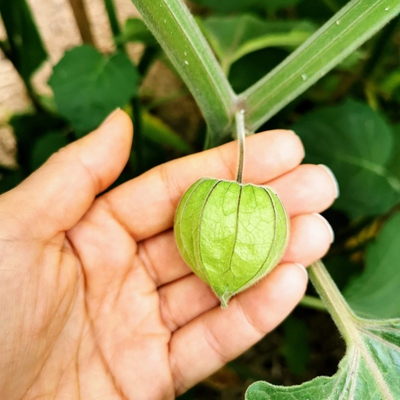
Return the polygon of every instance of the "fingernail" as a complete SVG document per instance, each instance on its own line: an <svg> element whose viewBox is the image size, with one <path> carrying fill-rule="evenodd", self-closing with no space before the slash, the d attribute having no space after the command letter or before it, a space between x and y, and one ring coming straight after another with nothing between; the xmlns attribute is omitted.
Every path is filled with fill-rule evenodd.
<svg viewBox="0 0 400 400"><path fill-rule="evenodd" d="M296 267L297 266L301 269L305 276L307 281L308 281L309 278L307 270L304 265L303 265L299 263L295 263Z"/></svg>
<svg viewBox="0 0 400 400"><path fill-rule="evenodd" d="M327 166L323 164L319 164L319 166L325 169L328 173L332 180L333 181L336 193L334 198L336 199L338 198L340 194L340 190L339 187L338 182L334 174L331 169Z"/></svg>
<svg viewBox="0 0 400 400"><path fill-rule="evenodd" d="M313 213L313 215L314 215L321 219L321 221L323 221L327 228L330 234L330 243L334 243L333 242L335 238L335 235L333 229L329 223L321 214L317 213Z"/></svg>
<svg viewBox="0 0 400 400"><path fill-rule="evenodd" d="M103 127L113 120L113 119L116 115L121 109L119 107L116 109L107 116L105 120L101 123L100 127Z"/></svg>

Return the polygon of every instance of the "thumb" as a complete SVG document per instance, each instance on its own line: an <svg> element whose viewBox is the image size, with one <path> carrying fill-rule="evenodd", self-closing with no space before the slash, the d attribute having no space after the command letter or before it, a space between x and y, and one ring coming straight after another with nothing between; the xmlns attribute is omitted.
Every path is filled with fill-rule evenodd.
<svg viewBox="0 0 400 400"><path fill-rule="evenodd" d="M122 171L129 157L132 140L132 123L127 114L120 110L116 110L108 117L98 129L57 152L40 168L14 189L0 197L0 208L1 214L15 216L29 232L36 237L46 239L61 231L66 231L73 227L90 207L97 195L113 183Z"/></svg>

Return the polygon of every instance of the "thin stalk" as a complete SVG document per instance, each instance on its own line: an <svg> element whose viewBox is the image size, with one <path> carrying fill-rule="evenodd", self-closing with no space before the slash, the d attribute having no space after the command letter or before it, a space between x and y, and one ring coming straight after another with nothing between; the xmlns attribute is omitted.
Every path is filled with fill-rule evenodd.
<svg viewBox="0 0 400 400"><path fill-rule="evenodd" d="M125 52L125 48L123 44L121 43L117 43L116 39L121 33L121 31L119 23L117 16L115 5L113 0L104 0L104 2L109 21L115 45L119 51L124 52Z"/></svg>
<svg viewBox="0 0 400 400"><path fill-rule="evenodd" d="M146 75L150 67L153 62L157 57L159 53L160 52L158 47L149 46L145 48L145 49L137 66L138 71L142 77Z"/></svg>
<svg viewBox="0 0 400 400"><path fill-rule="evenodd" d="M241 111L236 112L235 116L236 122L236 128L237 136L239 147L238 168L236 180L238 183L242 183L244 163L245 149L245 119L244 110L239 110Z"/></svg>
<svg viewBox="0 0 400 400"><path fill-rule="evenodd" d="M300 305L304 307L326 312L327 310L325 305L322 300L318 298L313 296L305 295L302 299L299 304Z"/></svg>
<svg viewBox="0 0 400 400"><path fill-rule="evenodd" d="M357 318L352 311L326 269L323 263L320 260L313 263L308 269L311 282L314 286L320 296L328 311L331 315L341 334L348 345L350 345L359 334L356 327L355 322Z"/></svg>
<svg viewBox="0 0 400 400"><path fill-rule="evenodd" d="M94 46L95 44L89 21L83 0L69 0L72 10L74 14L81 37L84 43L89 44Z"/></svg>

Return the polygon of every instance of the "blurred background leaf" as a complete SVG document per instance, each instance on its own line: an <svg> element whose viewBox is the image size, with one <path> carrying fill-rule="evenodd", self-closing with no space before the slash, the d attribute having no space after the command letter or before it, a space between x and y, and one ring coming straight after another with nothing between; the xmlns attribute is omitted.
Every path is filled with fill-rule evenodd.
<svg viewBox="0 0 400 400"><path fill-rule="evenodd" d="M50 132L36 140L31 151L31 155L30 166L32 170L39 168L52 154L56 152L63 147L65 147L69 142L66 136L60 132Z"/></svg>
<svg viewBox="0 0 400 400"><path fill-rule="evenodd" d="M54 68L49 83L53 90L59 113L69 120L78 137L94 129L114 110L118 107L124 107L137 93L139 81L139 74L127 55L120 53L116 53L107 58L97 50L89 46L76 47L66 53L59 63Z"/></svg>
<svg viewBox="0 0 400 400"><path fill-rule="evenodd" d="M281 348L281 351L292 373L296 375L302 375L306 370L310 355L310 350L308 340L308 331L307 326L304 321L293 316L289 316L284 322L282 326L283 327L284 343Z"/></svg>
<svg viewBox="0 0 400 400"><path fill-rule="evenodd" d="M331 168L339 182L340 196L334 203L334 207L344 211L353 219L365 216L382 214L386 212L398 202L400 197L400 176L396 176L389 171L388 166L392 156L393 146L393 134L391 129L379 113L362 103L352 100L347 100L340 105L318 109L313 111L302 117L293 125L293 129L297 132L302 139L306 150L305 162L325 164Z"/></svg>
<svg viewBox="0 0 400 400"><path fill-rule="evenodd" d="M400 317L400 303L399 299L400 287L400 270L399 266L400 254L400 213L395 213L386 223L376 240L368 246L365 255L365 270L357 276L352 278L343 293L353 310L362 317L383 319Z"/></svg>

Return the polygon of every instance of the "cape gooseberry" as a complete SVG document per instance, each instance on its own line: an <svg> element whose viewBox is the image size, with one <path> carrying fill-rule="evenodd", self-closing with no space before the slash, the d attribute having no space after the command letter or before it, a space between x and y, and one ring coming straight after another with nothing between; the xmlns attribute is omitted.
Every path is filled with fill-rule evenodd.
<svg viewBox="0 0 400 400"><path fill-rule="evenodd" d="M284 253L288 239L288 218L283 205L276 193L267 187L209 178L202 178L193 184L186 192L181 200L176 213L174 229L176 241L182 257L195 273L210 286L220 299L222 307L226 307L229 300L232 296L254 284L273 269Z"/></svg>

